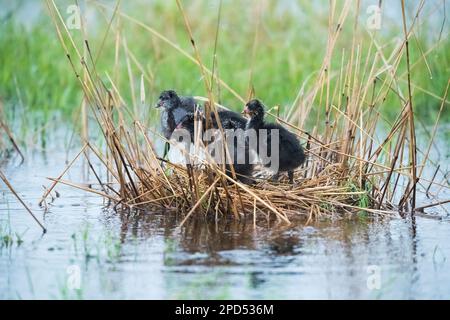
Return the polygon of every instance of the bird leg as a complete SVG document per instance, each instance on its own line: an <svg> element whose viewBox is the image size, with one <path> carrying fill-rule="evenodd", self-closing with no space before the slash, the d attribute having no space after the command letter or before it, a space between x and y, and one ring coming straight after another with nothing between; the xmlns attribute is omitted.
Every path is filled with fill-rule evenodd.
<svg viewBox="0 0 450 320"><path fill-rule="evenodd" d="M239 176L238 174L237 179L238 181L247 185L253 185L257 182L251 177L247 176Z"/></svg>
<svg viewBox="0 0 450 320"><path fill-rule="evenodd" d="M277 182L279 178L279 172L275 173L270 179L270 181L275 182Z"/></svg>
<svg viewBox="0 0 450 320"><path fill-rule="evenodd" d="M294 184L294 172L292 171L288 171L289 182L290 184Z"/></svg>
<svg viewBox="0 0 450 320"><path fill-rule="evenodd" d="M166 142L164 148L163 159L167 160L166 158L169 152L170 148L170 143L168 142Z"/></svg>
<svg viewBox="0 0 450 320"><path fill-rule="evenodd" d="M165 160L169 160L167 158L170 148L170 143L168 142L166 142L164 147L163 158L161 159ZM165 165L164 161L161 161L161 164L160 164L163 169L165 166Z"/></svg>

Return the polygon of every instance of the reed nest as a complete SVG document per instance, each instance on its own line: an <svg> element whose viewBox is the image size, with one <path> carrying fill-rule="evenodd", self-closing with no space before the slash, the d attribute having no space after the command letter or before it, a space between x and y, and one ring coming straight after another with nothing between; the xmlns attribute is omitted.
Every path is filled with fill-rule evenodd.
<svg viewBox="0 0 450 320"><path fill-rule="evenodd" d="M226 175L222 167L208 162L185 166L160 159L155 147L157 141L150 138L149 132L158 137L157 130L139 119L122 97L120 90L108 74L105 79L100 76L88 42L84 39L82 51L76 46L53 1L47 1L59 38L84 93L84 105L88 106L103 136L103 142L95 145L84 136L86 144L76 158L90 150L90 155L98 158L107 174L105 180L100 179L101 175L90 165L98 183L96 188L79 185L62 179L72 162L44 195L43 200L57 183L63 183L106 197L114 205L132 209L177 211L184 215L183 223L191 217L200 216L242 218L248 215L254 219L272 217L288 223L297 217L315 218L364 214L389 216L418 211L415 201L418 183L433 183L422 178L423 168L428 162L429 148L424 152L417 148L412 96L409 76L406 91L399 86L397 70L401 62L410 65L407 39L411 33L404 20L405 40L394 47L390 55L372 41L366 58L360 54L360 44L355 40L352 48L342 56L340 65L331 69L331 60L336 54L334 49L341 29L330 30L328 46L322 65L313 84L305 92L299 93L291 106L287 106L283 118L278 115L279 107L270 108L268 114L296 134L306 146L307 162L295 172L295 184L290 186L285 178L275 184L261 178L255 185L245 185ZM178 2L194 52L193 56L152 30L152 35L167 43L198 65L209 96L198 100L207 101L205 115L212 111L218 118L216 101L211 89L213 82L231 92L243 106L246 100L203 65L186 16L180 2ZM380 111L389 94L398 97L398 116L392 123L384 119ZM345 5L337 23L343 26L349 11L350 3ZM144 77L141 77L141 105L145 106L145 92ZM317 122L306 131L307 119L317 118ZM423 156L423 163L418 162L417 152ZM442 101L441 112L446 102L446 93Z"/></svg>
<svg viewBox="0 0 450 320"><path fill-rule="evenodd" d="M149 131L159 135L155 129L145 127L139 120L127 121L126 108L106 86L97 79L92 79L91 86L84 92L95 95L90 96L93 115L97 120L105 142L106 150L101 151L89 142L82 150L89 149L100 160L107 172L109 177L107 181L101 181L98 174L91 165L98 183L98 189L84 187L58 179L54 182L65 183L103 196L111 201L113 205L132 209L176 211L185 214L185 220L194 215L202 214L217 217L229 216L237 219L253 215L254 219L273 217L288 223L297 217L316 218L323 216L352 216L362 212L383 215L393 214L388 198L383 202L379 201L382 188L375 184L377 179L382 181L383 172L377 172L381 167L388 168L367 159L373 158L372 139L367 138L360 141L356 136L363 137L355 121L343 116L340 120L348 127L347 134L334 136L327 144L290 124L290 126L303 141L307 141L307 162L295 172L295 185L290 185L285 177L275 184L266 179L258 179L256 184L250 185L243 184L225 174L222 166L203 160L197 165L182 165L162 160L156 151L155 142L150 139ZM369 123L373 123L373 114L367 113ZM396 168L388 172L402 172L402 168ZM362 151L367 151L363 156L354 156ZM176 148L175 141L168 141ZM186 157L195 157L188 153Z"/></svg>
<svg viewBox="0 0 450 320"><path fill-rule="evenodd" d="M88 190L101 194L112 201L116 205L120 205L130 208L184 212L187 218L195 214L211 215L215 217L230 216L238 219L244 216L253 214L255 220L258 214L265 218L271 215L288 223L293 218L303 216L310 218L333 214L339 215L359 213L363 210L380 214L387 214L382 210L374 210L369 207L377 203L372 193L366 190L361 190L356 186L360 183L368 185L369 181L360 181L361 176L357 166L366 163L357 158L350 162L353 169L344 164L336 151L321 156L314 151L321 149L318 142L308 141L308 162L295 172L295 185L288 184L286 177L275 183L264 178L258 179L256 184L248 185L241 183L225 174L222 166L204 160L195 165L182 165L160 160L153 143L148 137L147 130L138 120L129 128L120 120L115 123L112 110L116 109L119 120L121 117L119 108L97 108L97 116L106 141L107 151L104 156L89 144L88 146L102 162L112 178L110 182L98 181L102 191ZM195 157L191 153L186 157ZM173 147L177 147L172 140Z"/></svg>

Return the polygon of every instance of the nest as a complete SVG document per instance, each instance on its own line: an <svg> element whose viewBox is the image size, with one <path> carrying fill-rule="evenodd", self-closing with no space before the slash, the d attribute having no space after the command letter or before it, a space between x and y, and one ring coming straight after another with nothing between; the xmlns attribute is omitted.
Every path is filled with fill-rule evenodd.
<svg viewBox="0 0 450 320"><path fill-rule="evenodd" d="M332 149L309 135L306 151L307 159L304 165L295 171L294 184L289 184L286 176L275 182L263 177L255 178L256 183L249 185L240 182L227 174L222 166L204 161L194 165L184 165L171 162L160 158L148 133L150 129L145 127L136 119L128 126L120 109L109 104L105 107L99 104L94 110L106 143L106 149L102 152L90 143L86 144L85 148L90 148L103 165L108 177L107 181L100 181L100 176L91 165L98 183L98 188L81 186L59 180L54 181L65 183L104 196L116 207L143 210L147 212L175 211L182 214L184 218L182 224L191 217L205 216L217 219L225 217L236 219L251 217L255 220L273 218L288 223L297 218L315 219L322 217L333 217L354 216L360 213L381 215L392 214L378 203L375 195L377 191L367 174L362 175L362 171L368 171L367 161L340 154L342 143L331 142ZM101 101L114 101L110 92L105 91L106 97Z"/></svg>
<svg viewBox="0 0 450 320"><path fill-rule="evenodd" d="M79 48L69 48L78 55L72 58L66 43L75 44L62 19L58 20L56 6L51 12L61 42L84 93L85 100L101 131L104 141L97 146L87 141L83 151L89 148L102 164L108 178L104 182L91 164L99 188L82 186L61 180L62 174L46 192L44 199L57 183L65 183L105 197L114 205L132 209L177 211L184 215L184 220L198 216L241 218L250 215L254 219L271 217L287 223L298 217L310 219L324 217L366 215L392 215L416 209L416 187L419 180L413 110L409 85L409 102L390 87L397 77L398 63L388 69L378 58L378 52L373 53L364 61L358 53L354 58L352 53L360 49L354 45L350 59L341 59L341 65L330 70L335 41L331 41L329 49L315 81L306 93L299 94L284 118L268 113L278 122L284 125L306 143L307 162L295 172L295 184L290 186L284 178L275 184L263 178L253 185L243 184L226 175L220 166L205 162L198 166L185 166L161 160L155 149L155 141L149 138L149 130L124 101L116 83L108 76L107 83L98 75L95 61L88 42L83 43L88 56L81 56ZM210 75L241 102L246 101L202 64L198 50L192 40L196 57L183 53L199 66L208 94L207 100L213 112L216 106L208 79ZM401 102L396 120L390 123L381 118L380 110L389 95L397 95ZM383 125L390 124L382 136L376 135L381 120ZM407 45L397 49L395 58L400 61ZM145 91L142 77L141 84L141 105L145 103ZM308 127L306 119L317 119L308 133L304 128ZM338 39L339 28L329 38Z"/></svg>

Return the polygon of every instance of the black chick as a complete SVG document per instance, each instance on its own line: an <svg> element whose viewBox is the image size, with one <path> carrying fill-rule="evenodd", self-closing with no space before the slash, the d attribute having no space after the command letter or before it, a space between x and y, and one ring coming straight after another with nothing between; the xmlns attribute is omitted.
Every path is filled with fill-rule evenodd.
<svg viewBox="0 0 450 320"><path fill-rule="evenodd" d="M184 116L189 113L193 113L197 106L197 104L193 97L188 97L178 96L174 90L168 90L162 92L159 97L159 99L155 107L158 108L163 108L160 119L161 119L161 129L164 136L167 140L170 140L171 136L177 125ZM165 147L164 154L163 158L165 158L170 148L170 144L166 141Z"/></svg>
<svg viewBox="0 0 450 320"><path fill-rule="evenodd" d="M247 120L238 113L220 108L218 111L219 118L223 128L226 129L245 129L246 124ZM211 111L210 116L212 123L212 127L218 129L216 118L213 111L212 113ZM209 105L211 104L207 101L204 106L205 111Z"/></svg>
<svg viewBox="0 0 450 320"><path fill-rule="evenodd" d="M232 111L226 110L222 110L218 112L219 117L223 130L233 130L240 129L245 130L247 122L247 120L237 113ZM195 120L196 116L192 113L188 113L181 119L177 125L177 129L183 128L188 130L191 134L191 140L193 143L194 133L194 128ZM211 127L214 129L219 129L216 118L213 112L211 112ZM206 127L206 120L203 115L199 115L197 120L202 120L202 125L203 131Z"/></svg>
<svg viewBox="0 0 450 320"><path fill-rule="evenodd" d="M223 128L226 129L245 129L247 121L239 114L235 112L226 110L222 110L224 111L218 111L218 114ZM211 113L212 124L213 128L218 128L216 118L214 114L215 113Z"/></svg>
<svg viewBox="0 0 450 320"><path fill-rule="evenodd" d="M245 107L243 113L249 116L246 126L246 130L255 130L258 139L258 143L256 152L259 154L260 147L259 144L259 130L263 129L267 130L267 153L271 155L273 154L271 148L271 138L275 133L271 130L278 130L279 140L279 148L278 152L279 158L279 167L274 177L274 180L278 178L280 172L288 172L289 182L293 185L294 170L305 162L305 157L304 151L297 137L282 126L277 124L264 122L264 106L260 101L255 99L248 102ZM270 162L264 165L270 168Z"/></svg>
<svg viewBox="0 0 450 320"><path fill-rule="evenodd" d="M253 171L253 165L250 160L250 150L247 141L244 139L244 147L234 139L233 144L234 151L233 154L233 166L236 176L239 181L247 184L251 184L255 181L251 178ZM231 111L218 111L219 117L224 130L229 130L244 129L245 127L246 120L236 113ZM202 126L202 134L206 131L206 120L204 116L199 114L196 115L192 113L193 114L187 114L180 122L177 126L177 129L186 129L190 134L191 142L194 142L195 130L196 121L202 121L201 128ZM218 129L217 121L212 113L211 115L211 124L213 129ZM227 176L232 177L232 172L229 163L225 167Z"/></svg>

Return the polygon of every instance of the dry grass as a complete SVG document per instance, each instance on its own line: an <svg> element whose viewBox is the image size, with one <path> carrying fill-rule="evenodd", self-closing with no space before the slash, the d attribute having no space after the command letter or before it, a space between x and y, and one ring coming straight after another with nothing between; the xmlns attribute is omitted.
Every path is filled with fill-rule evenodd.
<svg viewBox="0 0 450 320"><path fill-rule="evenodd" d="M7 178L0 169L0 180L2 180L7 187L13 195L14 195L24 208L36 222L45 234L47 232L46 228L43 225L36 217L28 206L22 199L13 187Z"/></svg>
<svg viewBox="0 0 450 320"><path fill-rule="evenodd" d="M106 149L102 150L86 140L86 149L102 163L109 179L102 181L92 166L99 188L89 188L61 179L70 166L52 184L62 183L104 196L117 206L133 209L169 210L183 213L185 217L182 224L193 215L207 215L213 217L229 216L238 219L251 215L253 219L274 217L287 223L298 217L313 219L326 216L353 216L362 212L377 215L388 216L415 212L417 187L424 183L433 183L422 178L422 169L428 162L428 149L420 166L417 159L418 148L415 139L414 111L410 82L404 94L398 82L397 69L401 62L410 65L407 41L413 32L416 19L408 26L404 17L405 38L388 54L372 37L366 57L361 54L361 40L356 37L356 29L361 26L355 23L355 36L351 49L337 53L335 47L342 29L331 26L343 26L352 11L353 1L346 1L341 11L330 14L330 28L327 51L322 66L310 88L305 92L300 91L284 119L271 112L277 121L284 124L306 142L308 159L306 164L295 172L295 185L288 185L286 179L276 184L262 180L253 186L244 185L227 176L223 167L204 161L199 165L184 166L160 160L155 148L155 141L150 140L148 133L155 130L147 127L125 103L112 77L107 74L107 81L102 79L96 68L96 58L100 53L92 53L86 39L82 49L77 48L52 0L47 1L58 35L85 95L85 100L103 135ZM245 99L223 82L214 70L210 71L204 66L186 14L181 3L177 2L194 50L194 57L184 50L180 52L198 66L208 93L207 104L218 118L212 85L220 86L222 90L228 90L244 104ZM379 111L388 95L396 95L401 108L397 118L380 137L379 128L388 126ZM149 30L152 35L165 41L177 50L182 49L154 30ZM315 115L317 119L316 125L309 131L304 130L306 120ZM145 99L143 80L140 87L141 106ZM118 55L123 38L116 34ZM124 44L126 59L134 59L131 53ZM341 57L341 65L332 65L332 58ZM446 102L447 94L444 95L441 111ZM252 95L250 84L247 97ZM442 201L428 206L442 205Z"/></svg>
<svg viewBox="0 0 450 320"><path fill-rule="evenodd" d="M15 151L20 155L22 163L24 161L24 157L8 125L5 117L4 116L3 103L0 97L0 152L4 151L5 150L7 149L7 140L11 144ZM0 154L0 159L1 157L1 153Z"/></svg>

